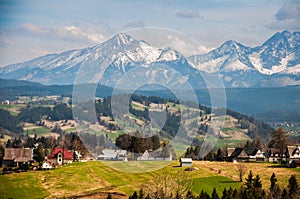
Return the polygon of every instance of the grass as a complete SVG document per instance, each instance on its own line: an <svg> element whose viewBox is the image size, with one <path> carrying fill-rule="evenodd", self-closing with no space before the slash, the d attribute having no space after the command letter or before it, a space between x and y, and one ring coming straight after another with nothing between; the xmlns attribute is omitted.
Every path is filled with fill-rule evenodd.
<svg viewBox="0 0 300 199"><path fill-rule="evenodd" d="M223 128L222 131L240 131L240 129L235 127L226 127L228 128Z"/></svg>
<svg viewBox="0 0 300 199"><path fill-rule="evenodd" d="M113 132L104 131L107 136L114 142L115 142L116 138L120 136L118 135L124 134L124 132L122 131L111 131Z"/></svg>
<svg viewBox="0 0 300 199"><path fill-rule="evenodd" d="M195 162L195 165L202 168L208 172L211 171L217 173L221 171L220 175L227 177L234 180L239 180L237 169L237 164L243 164L245 167L245 172L246 172L243 179L245 180L247 177L250 171L251 170L254 176L259 175L261 179L263 186L263 188L268 189L270 186L270 178L273 172L274 172L278 180L278 183L282 188L288 185L288 181L291 175L295 174L298 181L299 183L300 179L300 168L294 169L282 167L277 167L273 165L275 164L269 163L239 163L235 164L230 162L211 162L205 161L207 162L197 161L199 162Z"/></svg>
<svg viewBox="0 0 300 199"><path fill-rule="evenodd" d="M218 194L221 195L224 188L228 189L230 187L239 189L238 188L243 184L226 177L222 176L211 176L209 177L197 178L193 179L192 188L192 189L195 193L200 194L202 190L206 190L205 191L210 194L212 193L214 187L215 187Z"/></svg>
<svg viewBox="0 0 300 199"><path fill-rule="evenodd" d="M1 175L0 178L0 198L44 198L50 195L50 194L47 189L43 189L42 183L39 179L38 174L37 172L27 172L25 173L17 173L6 175Z"/></svg>
<svg viewBox="0 0 300 199"><path fill-rule="evenodd" d="M218 117L217 120L220 121L226 121L231 119L229 118L225 116L226 117Z"/></svg>
<svg viewBox="0 0 300 199"><path fill-rule="evenodd" d="M0 198L60 198L101 191L106 191L124 193L128 195L133 193L133 191L145 186L150 189L155 187L155 180L157 176L166 172L173 175L183 172L184 168L179 166L178 161L168 162L156 162L152 161L142 162L135 161L126 163L110 161L104 162L94 161L83 163L75 163L63 166L53 170L45 171L29 171L29 172L0 175ZM202 189L210 194L214 186L217 190L220 194L225 187L239 187L241 183L237 182L238 178L238 174L235 163L223 162L194 161L194 165L200 170L189 172L185 172L193 182L193 191L198 194ZM246 172L244 180L251 169L254 175L259 174L261 178L264 188L268 189L270 185L269 179L274 171L281 187L287 186L289 177L294 173L299 183L300 179L300 169L292 169L272 167L272 164L264 163L245 163Z"/></svg>
<svg viewBox="0 0 300 199"><path fill-rule="evenodd" d="M131 103L133 109L141 111L144 111L146 107L147 109L148 107L142 104L136 102L132 102L134 103Z"/></svg>
<svg viewBox="0 0 300 199"><path fill-rule="evenodd" d="M38 134L36 135L41 136L43 135L52 132L47 128L43 127L40 127L36 128L25 130L29 132L27 133L30 135Z"/></svg>

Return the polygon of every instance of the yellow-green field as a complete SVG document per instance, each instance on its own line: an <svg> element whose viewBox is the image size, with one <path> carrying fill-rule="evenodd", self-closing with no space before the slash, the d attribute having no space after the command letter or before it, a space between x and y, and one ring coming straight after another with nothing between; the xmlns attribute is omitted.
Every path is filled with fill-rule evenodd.
<svg viewBox="0 0 300 199"><path fill-rule="evenodd" d="M238 176L236 169L236 164L223 162L194 162L194 166L200 169L197 171L184 172L184 167L178 167L179 163L174 161L164 168L150 172L142 172L146 170L152 170L158 167L162 167L166 162L107 162L93 161L84 163L75 163L52 170L44 171L33 171L9 174L4 175L0 175L0 198L60 198L86 194L96 192L114 192L123 193L129 195L135 190L139 190L142 187L150 188L155 186L155 180L158 175L162 175L164 172L175 176L180 173L186 174L193 183L192 189L195 193L199 193L203 189L211 194L212 187L216 186L218 192L221 193L225 187L239 188L242 184L237 182ZM247 172L245 178L251 169L255 175L259 174L266 189L270 186L269 179L274 171L279 181L280 186L287 186L289 177L294 173L300 183L300 169L293 169L274 167L274 165L266 163L249 163L245 164ZM123 172L118 170L125 170L129 172ZM109 166L113 166L115 169Z"/></svg>

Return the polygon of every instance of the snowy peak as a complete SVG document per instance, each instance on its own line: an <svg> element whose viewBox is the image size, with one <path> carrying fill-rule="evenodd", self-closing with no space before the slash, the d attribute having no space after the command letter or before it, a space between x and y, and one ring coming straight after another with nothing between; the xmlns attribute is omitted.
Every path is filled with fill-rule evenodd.
<svg viewBox="0 0 300 199"><path fill-rule="evenodd" d="M235 41L231 40L230 40L226 42L219 47L216 51L217 52L221 55L233 54L237 54L240 55L248 51L249 49L248 47L244 46L241 44Z"/></svg>
<svg viewBox="0 0 300 199"><path fill-rule="evenodd" d="M172 61L179 60L185 57L182 56L184 55L182 55L177 51L170 48L166 48L162 50L161 51L161 52L158 58L157 57L157 61Z"/></svg>
<svg viewBox="0 0 300 199"><path fill-rule="evenodd" d="M300 33L296 32L292 33L288 31L282 31L284 32L274 34L271 38L266 41L262 46L256 47L253 51L251 55L249 55L250 59L254 61L253 65L262 73L266 74L270 74L270 75L275 73L282 72L288 68L288 67L292 67L300 64L299 52L300 50Z"/></svg>
<svg viewBox="0 0 300 199"><path fill-rule="evenodd" d="M299 46L300 38L300 33L298 32L296 32L292 33L286 30L280 33L278 32L276 33L265 42L262 46L276 46L281 44L281 45L283 44L292 48L298 44Z"/></svg>
<svg viewBox="0 0 300 199"><path fill-rule="evenodd" d="M191 56L186 58L179 52L170 48L159 49L144 41L135 39L128 35L121 33L100 44L90 47L82 49L68 51L58 54L52 54L36 58L32 60L20 63L9 65L0 69L0 78L11 79L25 80L47 84L73 84L76 76L79 69L88 66L107 66L103 83L110 86L116 82L126 73L135 67L151 67L159 63L165 64L175 69L185 76L182 81L189 79L193 79L193 86L199 83L198 79L192 76L201 72L213 75L217 73L221 75L227 87L249 87L253 86L257 87L274 85L281 86L300 84L300 32L295 32L284 31L275 34L260 46L252 48L232 40L227 41L217 48L207 53Z"/></svg>
<svg viewBox="0 0 300 199"><path fill-rule="evenodd" d="M197 69L206 71L208 73L220 71L224 71L247 70L253 67L249 60L247 56L247 55L251 49L251 48L245 46L235 41L231 40L229 40L221 45L220 47L206 54L202 55L198 55L189 57L189 59Z"/></svg>

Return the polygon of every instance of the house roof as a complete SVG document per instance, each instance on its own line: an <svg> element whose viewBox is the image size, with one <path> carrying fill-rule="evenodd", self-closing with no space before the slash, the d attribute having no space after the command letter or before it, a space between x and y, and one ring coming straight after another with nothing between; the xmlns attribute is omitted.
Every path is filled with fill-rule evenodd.
<svg viewBox="0 0 300 199"><path fill-rule="evenodd" d="M119 155L120 156L126 156L127 152L126 150L120 150L108 149L105 149L101 151L103 152L97 157L115 158Z"/></svg>
<svg viewBox="0 0 300 199"><path fill-rule="evenodd" d="M192 159L190 158L180 158L180 162L185 163L192 163Z"/></svg>
<svg viewBox="0 0 300 199"><path fill-rule="evenodd" d="M288 156L289 157L295 156L294 155L298 150L300 153L300 147L296 146L287 146L286 151L286 152Z"/></svg>
<svg viewBox="0 0 300 199"><path fill-rule="evenodd" d="M56 158L58 153L63 153L63 158L66 159L72 159L73 161L73 152L66 149L60 148L55 148L54 151L52 151L51 155L47 157L50 159L52 159Z"/></svg>
<svg viewBox="0 0 300 199"><path fill-rule="evenodd" d="M233 152L234 152L235 148L227 148L227 156L230 157Z"/></svg>
<svg viewBox="0 0 300 199"><path fill-rule="evenodd" d="M243 149L245 148L236 148L233 153L232 153L230 157L233 158L238 158L236 157L241 158L248 158L249 157L245 150Z"/></svg>
<svg viewBox="0 0 300 199"><path fill-rule="evenodd" d="M259 150L258 148L253 148L255 149L250 149L244 151L250 156L255 156Z"/></svg>
<svg viewBox="0 0 300 199"><path fill-rule="evenodd" d="M6 160L13 160L15 162L26 162L31 161L33 156L32 149L14 148L6 148L5 150L5 154L3 159Z"/></svg>

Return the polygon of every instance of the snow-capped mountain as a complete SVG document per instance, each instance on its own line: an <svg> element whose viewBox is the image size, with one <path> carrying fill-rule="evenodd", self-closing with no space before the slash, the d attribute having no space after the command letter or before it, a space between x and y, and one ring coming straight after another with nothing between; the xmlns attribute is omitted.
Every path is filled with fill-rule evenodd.
<svg viewBox="0 0 300 199"><path fill-rule="evenodd" d="M208 53L200 55L190 56L188 59L196 69L210 73L214 73L218 72L222 75L224 83L228 87L246 87L283 86L300 84L300 35L299 31L292 33L284 30L283 32L274 34L273 36L260 46L252 48L243 45L234 41L228 41L226 42L218 48Z"/></svg>
<svg viewBox="0 0 300 199"><path fill-rule="evenodd" d="M165 65L177 71L181 74L181 79L177 79L180 83L188 81L196 88L206 86L201 75L208 75L220 74L224 81L226 87L254 87L295 85L300 83L300 32L285 32L277 33L260 46L251 48L234 41L228 41L216 49L204 54L185 57L179 52L170 48L166 48L162 49L151 46L151 44L141 40L137 40L125 34L119 34L104 42L98 45L83 49L72 50L58 54L52 54L44 56L25 62L9 65L0 69L0 78L7 79L27 80L44 84L74 84L76 76L79 71L86 73L87 79L83 78L79 83L98 82L110 86L114 86L119 79L130 70L136 67L152 67L161 64ZM152 71L152 77L162 72L164 76L170 75L170 71ZM106 66L106 71L98 71L94 68ZM88 78L91 73L95 78ZM140 74L141 77L146 74Z"/></svg>

